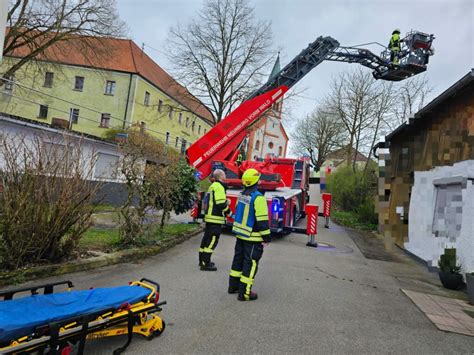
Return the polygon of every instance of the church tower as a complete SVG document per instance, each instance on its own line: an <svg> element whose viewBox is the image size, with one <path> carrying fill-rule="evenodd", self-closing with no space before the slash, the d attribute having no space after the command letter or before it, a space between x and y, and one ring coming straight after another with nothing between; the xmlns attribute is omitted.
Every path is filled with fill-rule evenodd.
<svg viewBox="0 0 474 355"><path fill-rule="evenodd" d="M286 155L288 143L288 136L281 121L282 115L283 98L279 101L274 103L271 109L267 110L256 124L251 127L249 133L247 145L247 160L252 160L254 161L262 159L269 155L276 157L285 157ZM280 59L278 55L269 78L270 79L276 75L280 70Z"/></svg>

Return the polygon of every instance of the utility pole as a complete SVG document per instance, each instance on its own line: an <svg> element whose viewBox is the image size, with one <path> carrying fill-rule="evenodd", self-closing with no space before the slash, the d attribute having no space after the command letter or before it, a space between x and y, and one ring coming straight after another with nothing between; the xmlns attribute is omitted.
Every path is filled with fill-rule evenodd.
<svg viewBox="0 0 474 355"><path fill-rule="evenodd" d="M0 64L1 64L3 56L4 41L5 35L7 17L8 9L8 0L0 0L0 42L1 46L0 55Z"/></svg>

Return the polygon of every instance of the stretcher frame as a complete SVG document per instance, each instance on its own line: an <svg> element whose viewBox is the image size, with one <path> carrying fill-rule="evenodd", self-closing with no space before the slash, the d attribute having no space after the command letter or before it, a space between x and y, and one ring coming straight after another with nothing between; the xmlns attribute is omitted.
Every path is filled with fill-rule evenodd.
<svg viewBox="0 0 474 355"><path fill-rule="evenodd" d="M5 346L0 343L0 354L26 354L30 353L68 355L72 352L71 344L78 344L77 354L84 354L85 345L87 340L98 339L106 337L121 335L127 335L127 341L123 346L114 350L113 354L120 354L129 346L132 340L133 334L139 334L150 340L157 336L161 335L165 328L165 322L156 314L162 311L161 307L167 301L159 302L160 288L158 282L143 278L139 281L130 282L130 286L137 285L149 289L150 293L145 299L133 304L124 304L117 308L108 308L79 316L38 326L32 334L13 340ZM53 294L55 286L66 285L69 292L74 286L70 280L23 288L19 288L0 292L0 297L5 301L11 300L15 294L30 291L32 296L38 294L41 289L43 294Z"/></svg>

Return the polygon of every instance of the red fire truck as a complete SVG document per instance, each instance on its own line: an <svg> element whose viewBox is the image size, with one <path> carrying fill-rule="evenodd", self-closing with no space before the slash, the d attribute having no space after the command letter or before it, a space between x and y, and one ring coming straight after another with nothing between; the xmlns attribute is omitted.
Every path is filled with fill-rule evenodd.
<svg viewBox="0 0 474 355"><path fill-rule="evenodd" d="M280 101L286 92L314 68L326 60L360 64L371 69L375 79L394 81L403 80L426 70L429 56L433 54L431 46L434 39L433 35L412 31L405 38L398 65L394 66L387 59L389 55L386 50L378 56L366 49L339 46L339 42L330 37L319 37L298 55L277 74L271 77L268 82L253 93L230 114L188 148L186 152L188 161L197 171L199 178L206 178L216 168L226 171L228 185L232 188L227 193L231 203L231 209L235 211L235 203L241 187L240 177L247 168L256 168L261 174L260 190L264 190L268 202L271 231L277 233L292 231L302 231L294 227L295 222L305 215L306 205L308 201L309 163L307 159L289 159L268 157L263 161L245 161L240 163L236 161L243 141L248 133L248 129L276 102ZM193 218L201 216L199 202L193 212ZM233 223L229 218L228 223Z"/></svg>

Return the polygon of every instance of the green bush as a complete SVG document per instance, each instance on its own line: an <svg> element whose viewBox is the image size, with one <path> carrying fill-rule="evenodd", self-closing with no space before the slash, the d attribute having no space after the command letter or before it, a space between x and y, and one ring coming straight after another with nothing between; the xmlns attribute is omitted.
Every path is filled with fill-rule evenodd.
<svg viewBox="0 0 474 355"><path fill-rule="evenodd" d="M376 195L376 190L377 178L373 172L369 170L365 172L359 169L354 172L351 166L346 166L338 169L327 178L327 189L332 195L332 199L336 207L342 211L355 213L358 219L362 222L366 223L377 224L377 215L375 212L374 199Z"/></svg>
<svg viewBox="0 0 474 355"><path fill-rule="evenodd" d="M444 253L444 254L440 256L440 260L438 262L439 269L443 272L450 273L459 273L459 272L461 268L458 264L457 266L456 249L454 248L445 248Z"/></svg>
<svg viewBox="0 0 474 355"><path fill-rule="evenodd" d="M378 223L378 218L376 213L375 212L375 206L372 199L367 198L362 204L357 207L355 212L359 220L368 224L373 224L377 225Z"/></svg>

